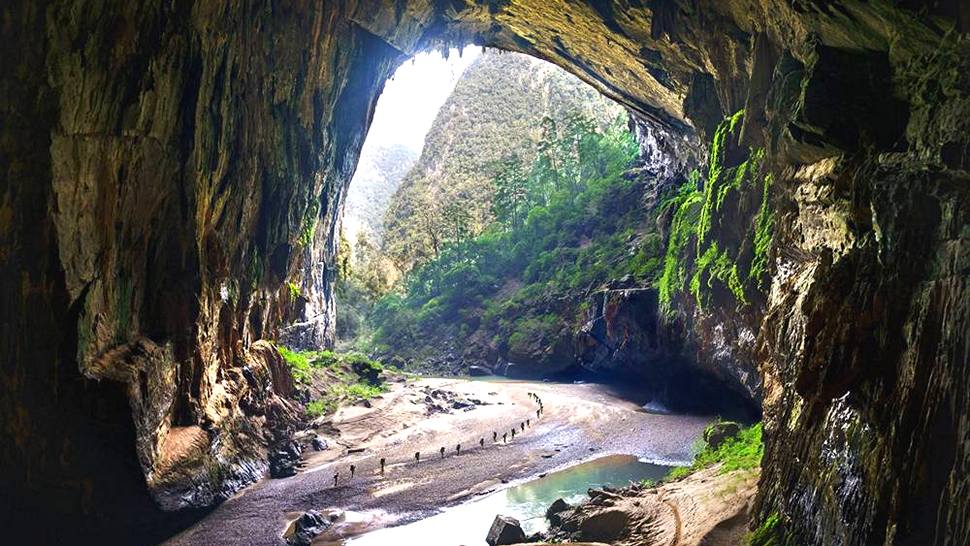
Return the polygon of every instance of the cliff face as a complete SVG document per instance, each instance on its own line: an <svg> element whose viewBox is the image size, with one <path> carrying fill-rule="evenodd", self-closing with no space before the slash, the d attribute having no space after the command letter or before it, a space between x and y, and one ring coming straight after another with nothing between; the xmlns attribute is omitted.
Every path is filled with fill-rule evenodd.
<svg viewBox="0 0 970 546"><path fill-rule="evenodd" d="M749 311L764 386L767 447L759 503L761 517L778 512L785 532L810 544L962 544L970 541L968 392L970 237L970 87L966 33L970 19L965 3L944 0L925 6L880 1L558 2L544 0L287 3L14 1L1 7L0 90L0 296L2 372L0 414L3 513L24 529L25 513L50 512L54 523L30 529L36 542L102 530L108 542L140 542L158 520L146 490L165 508L205 505L258 475L262 453L293 415L273 353L255 342L289 319L310 320L318 342L332 337L332 268L338 210L378 91L393 65L420 47L468 39L545 58L567 68L648 119L672 130L710 137L725 114L746 110L738 136L743 146L765 148L764 168L773 175L774 226L765 300ZM291 303L286 281L302 285L305 301ZM714 302L713 316L735 317L735 308ZM736 347L731 328L722 345Z"/></svg>
<svg viewBox="0 0 970 546"><path fill-rule="evenodd" d="M20 529L33 513L51 512L57 523L30 530L37 543L103 531L108 542L147 542L160 518L153 510L210 505L260 476L265 468L265 450L295 417L276 352L254 341L271 336L292 311L284 281L301 281L302 268L326 277L337 209L378 90L399 54L384 42L348 23L353 4L238 5L226 2L14 2L3 6L0 154L0 245L3 376L0 415L3 513Z"/></svg>

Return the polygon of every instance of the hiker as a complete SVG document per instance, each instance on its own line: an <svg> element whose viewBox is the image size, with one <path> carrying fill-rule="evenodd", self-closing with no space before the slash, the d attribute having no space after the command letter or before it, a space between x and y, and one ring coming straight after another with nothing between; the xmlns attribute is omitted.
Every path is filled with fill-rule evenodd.
<svg viewBox="0 0 970 546"><path fill-rule="evenodd" d="M445 452L445 448L442 446L440 449L440 454L442 460L444 457Z"/></svg>
<svg viewBox="0 0 970 546"><path fill-rule="evenodd" d="M352 480L355 474L356 468L356 466L355 465L351 464L350 467L350 472L351 478Z"/></svg>
<svg viewBox="0 0 970 546"><path fill-rule="evenodd" d="M459 442L456 447L456 455L460 455L461 448L461 444Z"/></svg>
<svg viewBox="0 0 970 546"><path fill-rule="evenodd" d="M415 452L415 453L414 457L416 462L420 462L420 452Z"/></svg>
<svg viewBox="0 0 970 546"><path fill-rule="evenodd" d="M497 432L493 431L493 442L497 442Z"/></svg>
<svg viewBox="0 0 970 546"><path fill-rule="evenodd" d="M335 472L333 475L333 482L335 488L338 484L339 472Z"/></svg>
<svg viewBox="0 0 970 546"><path fill-rule="evenodd" d="M520 423L521 432L524 432L525 428L525 423L524 422Z"/></svg>
<svg viewBox="0 0 970 546"><path fill-rule="evenodd" d="M511 438L514 440L516 432L515 428L513 427L511 430Z"/></svg>
<svg viewBox="0 0 970 546"><path fill-rule="evenodd" d="M531 420L529 419L527 419L526 424L527 427L531 427Z"/></svg>
<svg viewBox="0 0 970 546"><path fill-rule="evenodd" d="M537 409L536 411L537 419L540 417L541 412L542 411Z"/></svg>
<svg viewBox="0 0 970 546"><path fill-rule="evenodd" d="M503 443L507 443L507 433L503 433Z"/></svg>
<svg viewBox="0 0 970 546"><path fill-rule="evenodd" d="M483 448L484 448L484 444L485 442L484 438L480 438L480 447Z"/></svg>
<svg viewBox="0 0 970 546"><path fill-rule="evenodd" d="M382 457L380 460L380 474L384 476L385 471L385 467L386 459Z"/></svg>

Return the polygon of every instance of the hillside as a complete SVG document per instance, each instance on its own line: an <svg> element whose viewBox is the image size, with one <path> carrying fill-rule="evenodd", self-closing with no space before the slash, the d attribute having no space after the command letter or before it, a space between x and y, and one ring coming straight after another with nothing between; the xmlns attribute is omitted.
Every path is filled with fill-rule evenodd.
<svg viewBox="0 0 970 546"><path fill-rule="evenodd" d="M525 55L488 50L468 68L441 109L429 132L420 159L406 175L385 216L384 253L404 272L438 254L448 241L459 241L482 232L492 220L493 178L508 161L531 162L543 137L555 132L576 115L591 120L601 129L625 112L579 79L552 65Z"/></svg>
<svg viewBox="0 0 970 546"><path fill-rule="evenodd" d="M383 233L383 218L393 196L398 189L404 177L418 159L418 153L410 148L400 144L388 145L372 145L368 142L362 150L357 169L348 190L343 216L342 228L344 236L355 247L360 236L364 237L372 244L380 244Z"/></svg>

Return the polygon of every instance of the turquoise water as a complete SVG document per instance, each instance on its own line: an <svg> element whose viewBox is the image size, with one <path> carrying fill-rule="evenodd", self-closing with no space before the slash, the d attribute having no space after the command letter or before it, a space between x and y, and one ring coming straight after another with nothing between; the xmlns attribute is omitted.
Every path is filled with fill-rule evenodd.
<svg viewBox="0 0 970 546"><path fill-rule="evenodd" d="M545 511L556 499L562 498L572 505L587 498L586 489L605 486L624 486L644 479L657 480L666 475L670 467L641 462L634 456L608 456L574 466L448 509L437 515L406 525L378 530L347 541L347 546L384 546L396 544L420 544L424 546L486 546L485 538L495 515L501 514L518 518L527 535L546 529Z"/></svg>

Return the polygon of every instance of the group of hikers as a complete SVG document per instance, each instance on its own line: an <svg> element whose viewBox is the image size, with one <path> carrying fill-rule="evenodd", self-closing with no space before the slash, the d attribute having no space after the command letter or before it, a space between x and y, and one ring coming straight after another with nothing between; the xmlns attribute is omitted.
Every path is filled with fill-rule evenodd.
<svg viewBox="0 0 970 546"><path fill-rule="evenodd" d="M532 392L527 392L528 396L537 404L536 415L537 421L542 415L544 410L541 398L536 394ZM531 418L527 418L526 420L519 423L519 427L520 432L524 432L527 427L531 427ZM386 458L382 457L379 462L380 468L379 472L383 477L386 467ZM333 486L337 487L339 480L340 472L336 471L333 475ZM357 468L355 464L351 464L349 468L351 480L355 475ZM503 432L501 436L503 443L509 443L509 432ZM440 459L445 459L446 449L443 445L439 450ZM419 463L421 459L421 452L419 451L414 453L414 459L415 463ZM511 440L514 440L517 430L514 425L510 430L511 436ZM493 431L492 443L498 443L498 435L497 431ZM455 446L455 452L456 456L461 454L461 445L460 443ZM485 439L483 436L479 441L480 448L485 448Z"/></svg>

